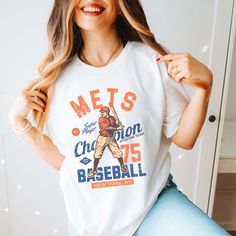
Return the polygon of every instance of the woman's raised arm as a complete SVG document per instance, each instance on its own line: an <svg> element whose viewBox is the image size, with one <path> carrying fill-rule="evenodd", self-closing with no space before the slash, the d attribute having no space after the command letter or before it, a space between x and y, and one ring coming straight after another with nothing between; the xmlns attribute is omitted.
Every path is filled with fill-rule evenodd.
<svg viewBox="0 0 236 236"><path fill-rule="evenodd" d="M206 85L207 90L196 85L196 90L189 103L186 107L181 116L176 133L170 137L173 142L178 146L185 149L189 150L193 148L196 141L198 137L202 127L204 123L207 112L210 94L213 82L213 75L211 71L203 64L194 58L188 53L171 53L161 57L156 61L166 61L168 66L168 73L178 82L185 78L192 82L191 85L194 86L195 81L197 85L202 82Z"/></svg>
<svg viewBox="0 0 236 236"><path fill-rule="evenodd" d="M28 126L30 121L26 118L31 109L35 109L44 112L46 105L47 98L45 94L40 91L35 90L31 90L34 85L38 80L33 80L19 93L11 107L8 115L12 128L18 132L17 130L22 130L27 127L31 128L26 132L21 134L23 139L33 150L39 154L40 158L44 160L48 164L57 170L61 170L60 169L61 164L65 157L61 154L50 138L46 135L43 135L40 139L40 134L36 127L32 127Z"/></svg>

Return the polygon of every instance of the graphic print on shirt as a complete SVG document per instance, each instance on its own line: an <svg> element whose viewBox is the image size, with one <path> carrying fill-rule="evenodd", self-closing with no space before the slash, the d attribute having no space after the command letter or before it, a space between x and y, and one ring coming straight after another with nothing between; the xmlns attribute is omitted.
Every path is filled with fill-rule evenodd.
<svg viewBox="0 0 236 236"><path fill-rule="evenodd" d="M87 143L88 139L77 141L74 147L74 157L80 160L78 161L86 166L90 163L92 164L92 168L78 168L77 170L78 184L82 184L91 183L91 188L95 188L130 185L135 184L134 178L141 177L145 177L146 173L143 169L142 163L140 142L135 141L131 142L130 140L135 140L144 135L143 128L140 123L135 123L131 126L125 127L121 121L114 106L114 94L110 98L109 105L97 104L99 99L96 96L96 101L92 101L94 111L92 110L82 96L78 97L79 105L74 101L70 101L70 104L79 119L86 119L86 115L90 112L96 112L97 121L90 122L86 122L83 129L73 128L72 131L73 136L83 136L90 135L93 133L97 133L97 138L93 142ZM124 112L132 111L137 97L135 93L131 92L127 92L124 97L124 101L121 103L121 107ZM106 160L110 165L102 166L100 160L103 158L112 158L117 161L117 165L112 164L110 160ZM105 150L109 152L109 157L103 155ZM111 89L107 91L118 91L118 89ZM94 90L89 92L91 93L97 92L100 90ZM91 96L91 100L95 99L95 97ZM118 145L118 140L122 144ZM100 108L98 113L98 108Z"/></svg>
<svg viewBox="0 0 236 236"><path fill-rule="evenodd" d="M116 117L110 115L110 108L107 106L102 106L100 110L101 116L98 121L99 125L99 129L100 129L98 138L97 138L95 150L94 155L94 166L93 171L88 174L88 177L92 177L97 174L98 170L97 169L99 161L100 157L101 158L106 147L108 147L114 157L117 158L120 164L120 167L123 173L127 173L129 171L126 167L123 162L123 154L114 136L114 132L119 130L123 130L123 126L118 117L114 107L110 107Z"/></svg>

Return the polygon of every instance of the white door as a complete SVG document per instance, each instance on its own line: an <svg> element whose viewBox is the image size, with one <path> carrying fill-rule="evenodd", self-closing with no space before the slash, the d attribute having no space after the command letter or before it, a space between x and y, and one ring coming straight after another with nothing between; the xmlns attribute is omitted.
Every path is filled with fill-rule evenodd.
<svg viewBox="0 0 236 236"><path fill-rule="evenodd" d="M198 1L192 0L164 1L160 0L143 0L142 3L147 13L147 18L151 28L156 36L156 40L165 46L172 52L189 52L196 58L207 65L212 69L214 76L214 82L213 91L210 100L208 112L203 128L197 141L194 148L190 151L179 148L173 144L171 147L172 161L172 166L171 171L178 186L188 197L204 211L210 215L209 208L209 199L211 183L213 177L214 160L217 136L224 79L224 73L226 64L227 50L229 41L231 17L232 18L233 0L202 0ZM194 89L185 86L190 94L194 94ZM215 122L209 122L209 116L215 116Z"/></svg>

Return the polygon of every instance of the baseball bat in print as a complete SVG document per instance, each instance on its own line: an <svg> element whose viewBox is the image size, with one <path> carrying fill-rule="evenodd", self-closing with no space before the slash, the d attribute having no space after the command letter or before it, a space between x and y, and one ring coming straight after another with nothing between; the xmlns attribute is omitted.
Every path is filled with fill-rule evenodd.
<svg viewBox="0 0 236 236"><path fill-rule="evenodd" d="M116 112L115 108L111 106L110 108L115 117L115 118L119 125L123 125L122 124Z"/></svg>

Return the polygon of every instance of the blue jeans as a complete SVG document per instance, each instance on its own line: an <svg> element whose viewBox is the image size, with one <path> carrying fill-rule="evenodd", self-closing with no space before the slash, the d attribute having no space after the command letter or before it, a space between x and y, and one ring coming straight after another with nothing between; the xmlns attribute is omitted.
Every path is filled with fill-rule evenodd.
<svg viewBox="0 0 236 236"><path fill-rule="evenodd" d="M133 236L227 236L231 235L212 219L204 212L191 201L187 197L187 196L177 189L177 185L172 181L173 176L170 173L166 185L162 190L159 195L155 203L151 209L145 217ZM80 236L76 231L70 222L68 221L69 232L69 236Z"/></svg>

